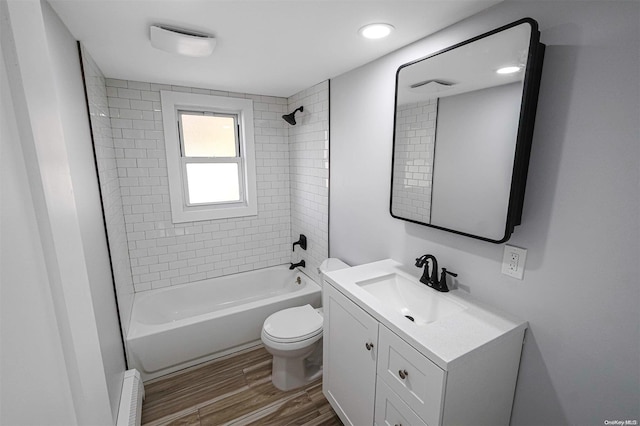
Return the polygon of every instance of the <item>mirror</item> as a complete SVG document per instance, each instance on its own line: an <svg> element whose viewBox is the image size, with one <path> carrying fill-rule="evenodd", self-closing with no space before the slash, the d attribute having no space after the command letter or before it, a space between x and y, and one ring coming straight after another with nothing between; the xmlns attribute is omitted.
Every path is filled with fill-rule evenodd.
<svg viewBox="0 0 640 426"><path fill-rule="evenodd" d="M526 18L400 67L397 72L390 212L396 218L496 243L505 242L520 222L542 63L545 46L540 43L536 20Z"/></svg>

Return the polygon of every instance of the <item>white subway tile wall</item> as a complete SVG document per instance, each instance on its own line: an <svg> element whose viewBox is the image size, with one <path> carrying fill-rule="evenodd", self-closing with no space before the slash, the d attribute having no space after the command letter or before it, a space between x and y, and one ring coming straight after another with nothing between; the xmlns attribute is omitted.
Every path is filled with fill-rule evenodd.
<svg viewBox="0 0 640 426"><path fill-rule="evenodd" d="M398 106L396 114L396 121L393 174L394 173L392 196L392 211L394 215L422 222L429 223L430 219L431 193L433 174L433 164L435 141L435 131L437 112L437 102L435 98L424 102L407 104Z"/></svg>
<svg viewBox="0 0 640 426"><path fill-rule="evenodd" d="M304 106L304 111L296 114L297 125L289 127L289 139L291 180L291 217L292 239L297 240L300 233L306 235L308 244L306 252L297 245L291 261L296 262L302 259L306 261L305 273L320 283L318 268L321 262L328 257L328 229L329 131L329 82L325 81L292 96L288 100L288 111L292 111L300 106Z"/></svg>
<svg viewBox="0 0 640 426"><path fill-rule="evenodd" d="M93 139L106 226L119 312L123 334L127 335L133 303L134 293L134 288L128 248L122 199L119 186L116 153L112 136L111 122L109 112L105 79L102 73L87 51L83 47L82 52L84 73Z"/></svg>
<svg viewBox="0 0 640 426"><path fill-rule="evenodd" d="M275 97L224 92L212 90L112 79L105 79L118 175L124 213L133 281L136 292L190 282L287 263L291 256L291 221L289 166L288 126L281 117L288 109L287 99ZM167 90L252 99L254 103L254 118L258 197L258 216L173 224L171 220L160 98L160 90Z"/></svg>

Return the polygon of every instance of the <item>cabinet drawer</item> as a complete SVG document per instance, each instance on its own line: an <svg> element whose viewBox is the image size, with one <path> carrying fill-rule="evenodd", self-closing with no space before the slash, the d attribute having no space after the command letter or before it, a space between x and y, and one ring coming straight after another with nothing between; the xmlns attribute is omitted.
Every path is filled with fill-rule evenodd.
<svg viewBox="0 0 640 426"><path fill-rule="evenodd" d="M445 372L384 326L379 326L379 356L377 366L377 373L385 382L429 426L435 426L440 423L442 402L444 392Z"/></svg>
<svg viewBox="0 0 640 426"><path fill-rule="evenodd" d="M375 408L375 426L427 426L385 383L382 379L377 381Z"/></svg>

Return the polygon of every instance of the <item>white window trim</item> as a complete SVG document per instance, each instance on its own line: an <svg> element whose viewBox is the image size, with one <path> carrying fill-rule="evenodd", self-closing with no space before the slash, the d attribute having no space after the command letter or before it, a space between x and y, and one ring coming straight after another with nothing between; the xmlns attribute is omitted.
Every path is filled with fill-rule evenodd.
<svg viewBox="0 0 640 426"><path fill-rule="evenodd" d="M253 100L178 92L160 91L161 101L169 186L169 190L172 218L172 223L177 223L257 215L257 196L253 109ZM241 155L244 166L242 183L245 194L244 202L223 204L190 206L186 205L185 186L183 179L178 123L177 110L187 110L219 112L238 115L238 119Z"/></svg>

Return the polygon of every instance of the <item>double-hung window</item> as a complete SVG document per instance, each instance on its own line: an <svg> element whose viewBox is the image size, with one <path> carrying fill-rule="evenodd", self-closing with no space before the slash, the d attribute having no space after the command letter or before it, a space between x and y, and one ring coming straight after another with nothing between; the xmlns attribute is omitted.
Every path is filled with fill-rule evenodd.
<svg viewBox="0 0 640 426"><path fill-rule="evenodd" d="M251 100L161 91L170 196L173 222L181 222L256 215L257 211L256 200L255 165L252 104Z"/></svg>
<svg viewBox="0 0 640 426"><path fill-rule="evenodd" d="M237 116L210 112L178 111L179 123L183 192L186 206L195 206L212 205L222 203L239 203L245 200L242 182L242 158L240 154L240 149L238 133Z"/></svg>

